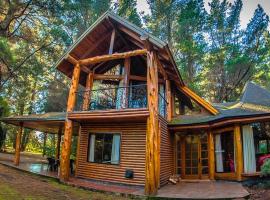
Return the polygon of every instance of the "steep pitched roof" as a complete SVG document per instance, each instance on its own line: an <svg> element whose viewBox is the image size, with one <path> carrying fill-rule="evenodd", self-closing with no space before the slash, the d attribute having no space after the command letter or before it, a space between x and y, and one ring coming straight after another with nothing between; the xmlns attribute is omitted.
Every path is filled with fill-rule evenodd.
<svg viewBox="0 0 270 200"><path fill-rule="evenodd" d="M144 48L144 43L141 39L141 37L148 38L149 42L152 44L154 49L158 51L161 58L167 62L167 67L166 69L171 71L171 76L175 76L175 81L178 81L180 85L185 85L178 70L172 53L169 48L167 43L163 41L152 35L143 29L133 24L121 17L117 15L110 11L107 11L79 37L77 41L67 50L57 62L56 65L57 69L66 75L71 78L72 75L73 65L66 60L67 56L70 55L77 59L81 59L94 56L107 54L110 41L111 33L113 29L117 29L118 35L116 39L118 43L115 48L115 52L121 52L123 48L127 47L125 40L134 48ZM85 85L86 75L85 73L81 73L80 82L83 85Z"/></svg>
<svg viewBox="0 0 270 200"><path fill-rule="evenodd" d="M244 88L242 95L239 101L234 102L222 103L217 103L213 105L220 113L214 116L181 116L181 118L176 118L171 121L169 125L188 125L213 123L228 119L235 118L244 118L253 116L257 116L270 115L270 92L267 90L253 83L248 82Z"/></svg>

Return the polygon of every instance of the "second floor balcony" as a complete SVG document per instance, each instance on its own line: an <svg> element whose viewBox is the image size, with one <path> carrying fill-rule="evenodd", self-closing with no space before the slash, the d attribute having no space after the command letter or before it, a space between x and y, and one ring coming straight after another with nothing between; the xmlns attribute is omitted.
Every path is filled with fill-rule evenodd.
<svg viewBox="0 0 270 200"><path fill-rule="evenodd" d="M118 110L130 108L138 109L139 108L147 108L147 92L146 85L142 84L141 85L137 85L126 87L116 87L104 88L96 89L88 91L81 91L77 92L77 97L76 106L74 111L84 111L105 110L114 109Z"/></svg>
<svg viewBox="0 0 270 200"><path fill-rule="evenodd" d="M135 109L147 108L148 103L147 100L147 84L140 84L138 85L134 85L127 87L105 87L97 89L90 90L84 91L78 91L77 94L76 105L74 111L89 111L112 110ZM164 117L166 116L167 101L166 101L164 93L159 93L158 98L158 104L159 114Z"/></svg>

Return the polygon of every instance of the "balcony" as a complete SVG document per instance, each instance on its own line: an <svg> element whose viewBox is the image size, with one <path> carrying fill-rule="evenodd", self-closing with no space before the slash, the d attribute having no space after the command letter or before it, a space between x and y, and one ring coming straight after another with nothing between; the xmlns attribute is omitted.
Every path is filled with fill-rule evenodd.
<svg viewBox="0 0 270 200"><path fill-rule="evenodd" d="M136 85L128 87L122 87L108 88L96 89L89 91L81 91L77 92L77 98L76 105L74 111L85 111L106 110L115 109L117 110L134 108L133 109L143 108L147 108L147 92L146 85L142 85Z"/></svg>

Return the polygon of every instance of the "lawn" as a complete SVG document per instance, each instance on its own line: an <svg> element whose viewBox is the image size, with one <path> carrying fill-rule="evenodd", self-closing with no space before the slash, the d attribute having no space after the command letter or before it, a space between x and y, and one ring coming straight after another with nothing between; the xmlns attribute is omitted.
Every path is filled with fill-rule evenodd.
<svg viewBox="0 0 270 200"><path fill-rule="evenodd" d="M20 199L29 200L39 200L52 199L67 200L71 199L86 200L92 199L90 200L125 200L129 199L129 198L111 194L107 194L99 192L94 192L73 187L62 184L53 179L50 179L41 177L27 173L15 170L0 164L0 200L22 200Z"/></svg>

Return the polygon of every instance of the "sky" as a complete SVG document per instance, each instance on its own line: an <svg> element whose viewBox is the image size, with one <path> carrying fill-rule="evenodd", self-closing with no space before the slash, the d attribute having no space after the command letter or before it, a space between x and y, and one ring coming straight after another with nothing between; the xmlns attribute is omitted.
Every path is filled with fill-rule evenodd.
<svg viewBox="0 0 270 200"><path fill-rule="evenodd" d="M257 7L258 4L260 4L263 8L266 13L270 16L270 0L241 0L243 1L243 5L242 12L240 17L241 23L241 27L244 28L245 28L247 24L253 15L254 12ZM137 8L139 12L144 11L146 15L150 13L149 7L146 1L147 0L137 0ZM210 0L204 0L205 2L205 7L208 12L209 10L209 8L208 3L212 1ZM234 2L234 0L227 0L230 2Z"/></svg>

